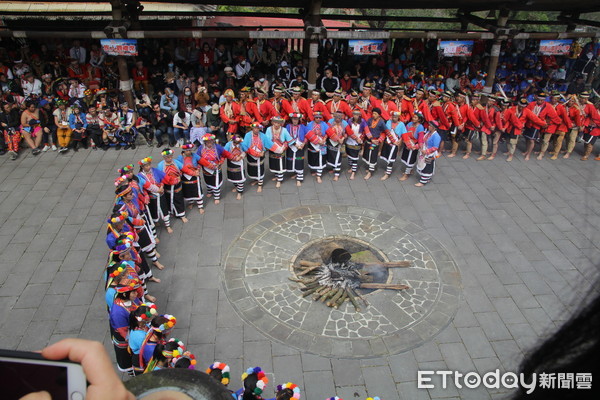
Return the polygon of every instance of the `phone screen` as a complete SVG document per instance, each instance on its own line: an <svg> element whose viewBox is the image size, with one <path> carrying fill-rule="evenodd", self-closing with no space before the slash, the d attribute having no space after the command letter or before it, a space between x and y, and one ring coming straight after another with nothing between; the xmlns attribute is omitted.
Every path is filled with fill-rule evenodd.
<svg viewBox="0 0 600 400"><path fill-rule="evenodd" d="M47 391L53 400L68 400L68 374L66 366L48 365L0 360L0 384L2 388L2 393L1 398L9 400L18 399L32 392Z"/></svg>

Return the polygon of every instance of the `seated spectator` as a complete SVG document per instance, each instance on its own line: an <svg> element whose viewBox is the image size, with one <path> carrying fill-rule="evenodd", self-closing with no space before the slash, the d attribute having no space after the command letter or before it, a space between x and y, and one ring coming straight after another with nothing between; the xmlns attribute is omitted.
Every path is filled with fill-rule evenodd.
<svg viewBox="0 0 600 400"><path fill-rule="evenodd" d="M157 143L156 147L158 148L163 146L163 140L162 136L167 133L169 146L171 147L175 145L172 122L172 118L170 114L165 110L161 108L159 104L153 104L152 108L152 112L149 116L149 118Z"/></svg>
<svg viewBox="0 0 600 400"><path fill-rule="evenodd" d="M138 91L143 87L145 93L149 93L149 79L150 79L149 75L148 70L143 64L143 60L137 60L135 66L131 72L134 83L134 89Z"/></svg>
<svg viewBox="0 0 600 400"><path fill-rule="evenodd" d="M71 139L72 131L69 124L69 120L71 112L72 112L70 108L67 108L67 102L61 99L56 102L57 107L55 111L53 112L55 123L57 127L57 134L59 149L59 153L64 153L68 151Z"/></svg>
<svg viewBox="0 0 600 400"><path fill-rule="evenodd" d="M173 118L173 127L174 137L176 141L175 147L180 147L184 144L184 140L189 141L190 137L189 131L191 123L191 117L190 113L183 111L179 111Z"/></svg>
<svg viewBox="0 0 600 400"><path fill-rule="evenodd" d="M85 114L81 112L79 104L74 104L71 108L72 111L69 117L69 126L71 130L72 134L71 138L72 140L72 149L77 152L80 143L84 149L88 149L86 132L87 126L87 120Z"/></svg>

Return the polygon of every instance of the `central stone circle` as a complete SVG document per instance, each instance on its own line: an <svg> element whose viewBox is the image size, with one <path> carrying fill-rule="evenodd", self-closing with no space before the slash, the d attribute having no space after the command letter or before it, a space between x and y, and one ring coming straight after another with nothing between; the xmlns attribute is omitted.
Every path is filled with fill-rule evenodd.
<svg viewBox="0 0 600 400"><path fill-rule="evenodd" d="M246 228L238 238L233 241L223 260L223 284L228 298L241 319L253 326L266 336L300 351L338 358L367 358L400 353L419 346L430 340L449 324L457 311L461 290L460 274L450 255L437 240L419 226L392 215L375 210L351 206L316 205L292 208L272 215ZM410 267L374 268L372 274L368 268L360 268L369 283L388 289L355 288L360 311L349 301L342 302L337 308L326 304L335 298L326 297L315 301L312 296L303 296L304 283L292 281L304 278L299 267L302 262L324 263L330 257L332 248L342 248L350 254L352 262L373 265L404 261L410 263ZM389 286L404 288L401 290L388 290Z"/></svg>

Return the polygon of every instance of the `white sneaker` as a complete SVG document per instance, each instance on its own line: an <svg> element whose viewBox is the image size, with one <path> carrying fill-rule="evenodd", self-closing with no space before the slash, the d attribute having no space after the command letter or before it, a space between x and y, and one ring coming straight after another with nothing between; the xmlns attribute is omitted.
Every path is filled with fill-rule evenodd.
<svg viewBox="0 0 600 400"><path fill-rule="evenodd" d="M50 146L46 145L45 145L42 150L42 152L48 152L46 151L50 150Z"/></svg>
<svg viewBox="0 0 600 400"><path fill-rule="evenodd" d="M57 151L57 149L56 145L53 144L51 147L52 151Z"/></svg>
<svg viewBox="0 0 600 400"><path fill-rule="evenodd" d="M180 144L178 140L175 145L176 148L179 148L180 146Z"/></svg>

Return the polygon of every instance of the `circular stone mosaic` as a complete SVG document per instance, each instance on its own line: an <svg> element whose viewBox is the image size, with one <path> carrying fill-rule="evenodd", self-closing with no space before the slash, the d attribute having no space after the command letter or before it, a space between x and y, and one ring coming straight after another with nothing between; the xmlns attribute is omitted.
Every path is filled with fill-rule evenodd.
<svg viewBox="0 0 600 400"><path fill-rule="evenodd" d="M457 310L461 288L460 276L456 264L441 244L419 226L384 212L352 206L317 205L292 208L272 215L247 228L231 245L224 259L223 281L228 298L241 318L270 338L302 351L329 357L350 358L367 358L400 353L419 346L430 340L449 324ZM407 290L360 290L369 305L361 304L362 311L357 313L351 303L346 302L337 310L302 295L299 284L291 281L294 263L310 254L312 245L324 240L337 241L344 243L355 242L356 246L353 258L367 249L375 261L412 261L410 268L391 268L379 282L409 285Z"/></svg>

